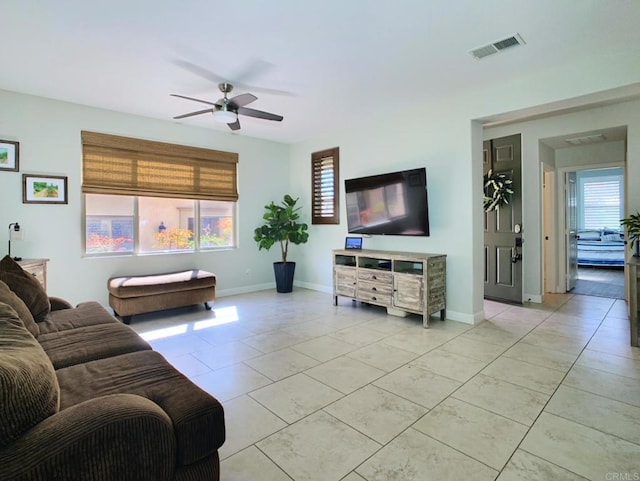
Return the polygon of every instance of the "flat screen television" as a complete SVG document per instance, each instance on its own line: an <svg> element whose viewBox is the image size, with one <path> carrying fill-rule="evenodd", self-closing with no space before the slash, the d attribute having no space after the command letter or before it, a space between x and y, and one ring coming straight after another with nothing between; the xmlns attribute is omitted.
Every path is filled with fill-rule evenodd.
<svg viewBox="0 0 640 481"><path fill-rule="evenodd" d="M426 173L426 168L419 168L410 170L345 180L347 218L348 232L355 234L367 234L421 236L429 236L429 224Z"/></svg>

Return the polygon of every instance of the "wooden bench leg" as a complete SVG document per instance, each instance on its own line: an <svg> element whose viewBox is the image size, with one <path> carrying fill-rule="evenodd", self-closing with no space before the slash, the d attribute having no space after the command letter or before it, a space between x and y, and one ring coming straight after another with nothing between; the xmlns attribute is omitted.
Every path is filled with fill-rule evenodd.
<svg viewBox="0 0 640 481"><path fill-rule="evenodd" d="M211 310L212 308L208 302L204 302L205 309L207 310Z"/></svg>

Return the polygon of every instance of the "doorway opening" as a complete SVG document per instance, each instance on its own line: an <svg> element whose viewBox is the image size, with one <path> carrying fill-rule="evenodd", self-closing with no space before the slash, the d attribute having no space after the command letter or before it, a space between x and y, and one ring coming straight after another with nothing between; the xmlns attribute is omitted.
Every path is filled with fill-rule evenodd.
<svg viewBox="0 0 640 481"><path fill-rule="evenodd" d="M588 134L590 142L578 145L567 145L566 136L539 140L546 146L547 157L542 161L543 187L543 223L545 246L543 253L544 263L544 293L569 293L625 299L625 277L624 273L625 257L624 230L619 224L625 213L625 187L624 168L626 157L626 127L610 128L602 135ZM582 136L575 134L574 138L587 138Z"/></svg>

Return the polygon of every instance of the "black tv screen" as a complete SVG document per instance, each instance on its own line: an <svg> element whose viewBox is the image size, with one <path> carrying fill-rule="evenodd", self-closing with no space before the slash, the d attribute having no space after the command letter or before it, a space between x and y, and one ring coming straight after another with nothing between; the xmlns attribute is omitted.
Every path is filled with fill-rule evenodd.
<svg viewBox="0 0 640 481"><path fill-rule="evenodd" d="M356 234L372 234L418 236L429 236L428 204L425 167L404 171L345 180L346 201L348 232Z"/></svg>

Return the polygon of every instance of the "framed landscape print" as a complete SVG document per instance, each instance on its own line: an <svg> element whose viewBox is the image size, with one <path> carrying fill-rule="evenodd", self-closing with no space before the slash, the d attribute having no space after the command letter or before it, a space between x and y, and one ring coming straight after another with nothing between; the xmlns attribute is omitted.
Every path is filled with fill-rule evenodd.
<svg viewBox="0 0 640 481"><path fill-rule="evenodd" d="M68 204L67 180L67 176L40 176L28 174L23 174L23 203L52 204Z"/></svg>
<svg viewBox="0 0 640 481"><path fill-rule="evenodd" d="M0 140L0 171L19 171L19 143L12 141Z"/></svg>

